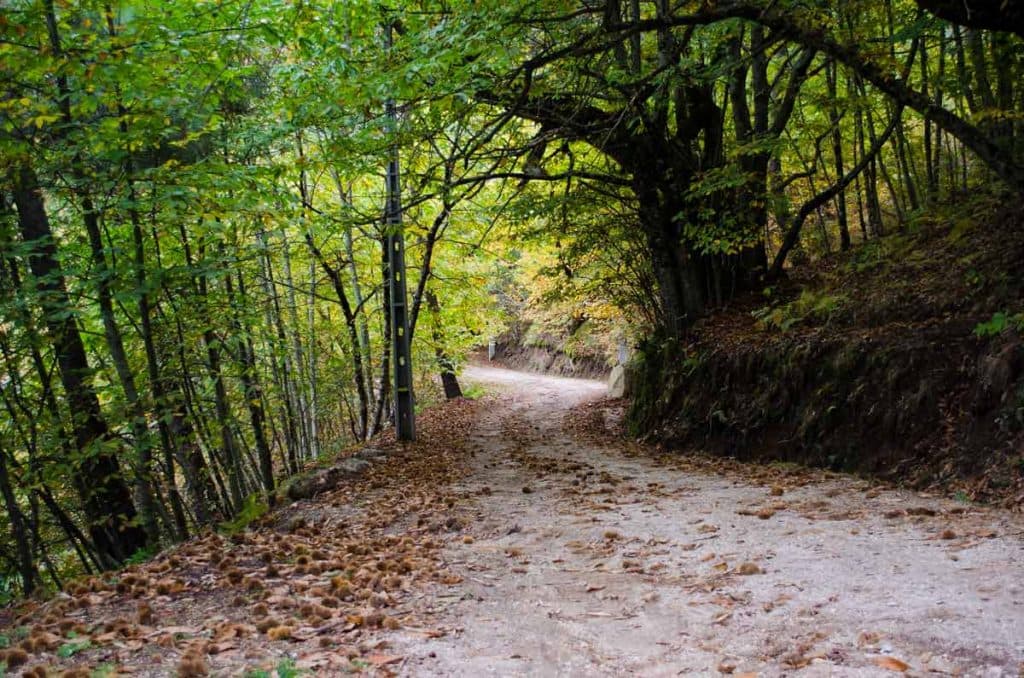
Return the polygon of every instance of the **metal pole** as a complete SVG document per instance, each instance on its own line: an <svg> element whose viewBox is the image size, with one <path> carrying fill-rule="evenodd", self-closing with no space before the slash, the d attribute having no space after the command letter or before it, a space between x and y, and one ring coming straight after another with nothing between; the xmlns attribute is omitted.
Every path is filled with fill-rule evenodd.
<svg viewBox="0 0 1024 678"><path fill-rule="evenodd" d="M411 355L409 338L406 275L398 142L394 140L391 146L386 176L386 241L388 249L388 277L390 293L390 315L392 331L393 375L393 391L396 433L398 440L409 441L415 440L415 421ZM394 100L388 99L386 103L386 115L392 135L397 132L397 110ZM392 47L394 24L389 20L385 27L385 48L389 53Z"/></svg>

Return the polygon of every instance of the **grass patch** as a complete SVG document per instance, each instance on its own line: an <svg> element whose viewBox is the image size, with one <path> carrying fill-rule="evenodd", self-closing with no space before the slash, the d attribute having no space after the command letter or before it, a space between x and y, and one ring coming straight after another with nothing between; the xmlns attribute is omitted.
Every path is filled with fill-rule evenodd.
<svg viewBox="0 0 1024 678"><path fill-rule="evenodd" d="M470 383L468 384L463 384L462 387L463 397L472 400L478 400L484 397L488 394L487 389L481 385L476 383Z"/></svg>

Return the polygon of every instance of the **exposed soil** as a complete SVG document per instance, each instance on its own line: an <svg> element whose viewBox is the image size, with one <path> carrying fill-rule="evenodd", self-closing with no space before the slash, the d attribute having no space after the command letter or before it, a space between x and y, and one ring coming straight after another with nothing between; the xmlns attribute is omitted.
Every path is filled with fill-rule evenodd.
<svg viewBox="0 0 1024 678"><path fill-rule="evenodd" d="M764 290L742 296L697 323L681 343L650 343L634 366L636 393L630 419L632 431L677 447L698 448L750 460L794 462L892 478L915 487L960 492L971 499L1008 506L1024 506L1024 326L1008 321L1002 330L982 330L998 314L1014 317L1024 311L1024 215L1019 202L997 204L991 196L981 196L967 203L934 210L903 232L895 232L810 264L793 267L789 277Z"/></svg>
<svg viewBox="0 0 1024 678"><path fill-rule="evenodd" d="M520 320L512 324L510 329L495 339L495 355L488 361L487 348L480 349L474 357L479 362L516 370L567 377L604 379L611 370L606 352L610 350L608 346L596 345L585 346L577 345L570 355L566 348L572 341L574 332L582 331L587 327L586 323L574 326L573 332L557 335L548 333L530 334L530 322ZM606 343L610 341L606 334L599 338Z"/></svg>
<svg viewBox="0 0 1024 678"><path fill-rule="evenodd" d="M35 644L24 668L49 667L36 675L253 676L289 665L315 675L503 676L880 675L888 671L975 676L1019 675L1024 659L1024 520L1019 514L892 488L836 473L667 452L629 442L621 436L622 402L603 400L604 384L472 366L464 376L491 392L483 401L446 403L422 417L419 443L401 448L385 440L374 443L387 455L362 479L279 510L232 539L208 535L125 572L73 586L69 595L26 609L4 635ZM67 647L88 638L90 644L68 654ZM74 624L78 640L58 636Z"/></svg>

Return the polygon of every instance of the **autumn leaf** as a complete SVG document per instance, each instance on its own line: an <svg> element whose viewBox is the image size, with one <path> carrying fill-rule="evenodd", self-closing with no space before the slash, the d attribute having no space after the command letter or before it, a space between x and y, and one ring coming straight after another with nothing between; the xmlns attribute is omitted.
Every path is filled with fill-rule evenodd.
<svg viewBox="0 0 1024 678"><path fill-rule="evenodd" d="M403 660L405 656L395 655L373 654L363 657L364 661L374 666L378 667L396 663Z"/></svg>
<svg viewBox="0 0 1024 678"><path fill-rule="evenodd" d="M906 672L911 667L907 663L893 657L883 656L873 658L872 662L877 666L886 670L896 672Z"/></svg>

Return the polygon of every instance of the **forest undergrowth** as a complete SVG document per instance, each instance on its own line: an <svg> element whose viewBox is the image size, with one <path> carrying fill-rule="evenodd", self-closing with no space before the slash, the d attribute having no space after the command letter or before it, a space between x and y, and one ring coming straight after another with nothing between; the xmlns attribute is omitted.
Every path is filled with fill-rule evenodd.
<svg viewBox="0 0 1024 678"><path fill-rule="evenodd" d="M669 390L658 395L645 390L643 382L632 410L633 431L653 430L649 438L671 444L702 447L741 458L791 461L883 476L918 488L933 487L970 499L1020 505L1024 500L1024 353L1021 340L1024 305L1024 235L1018 202L1004 204L995 196L984 194L928 210L896 232L814 262L793 266L779 283L737 298L728 308L700 320L671 361L646 368L672 375Z"/></svg>

